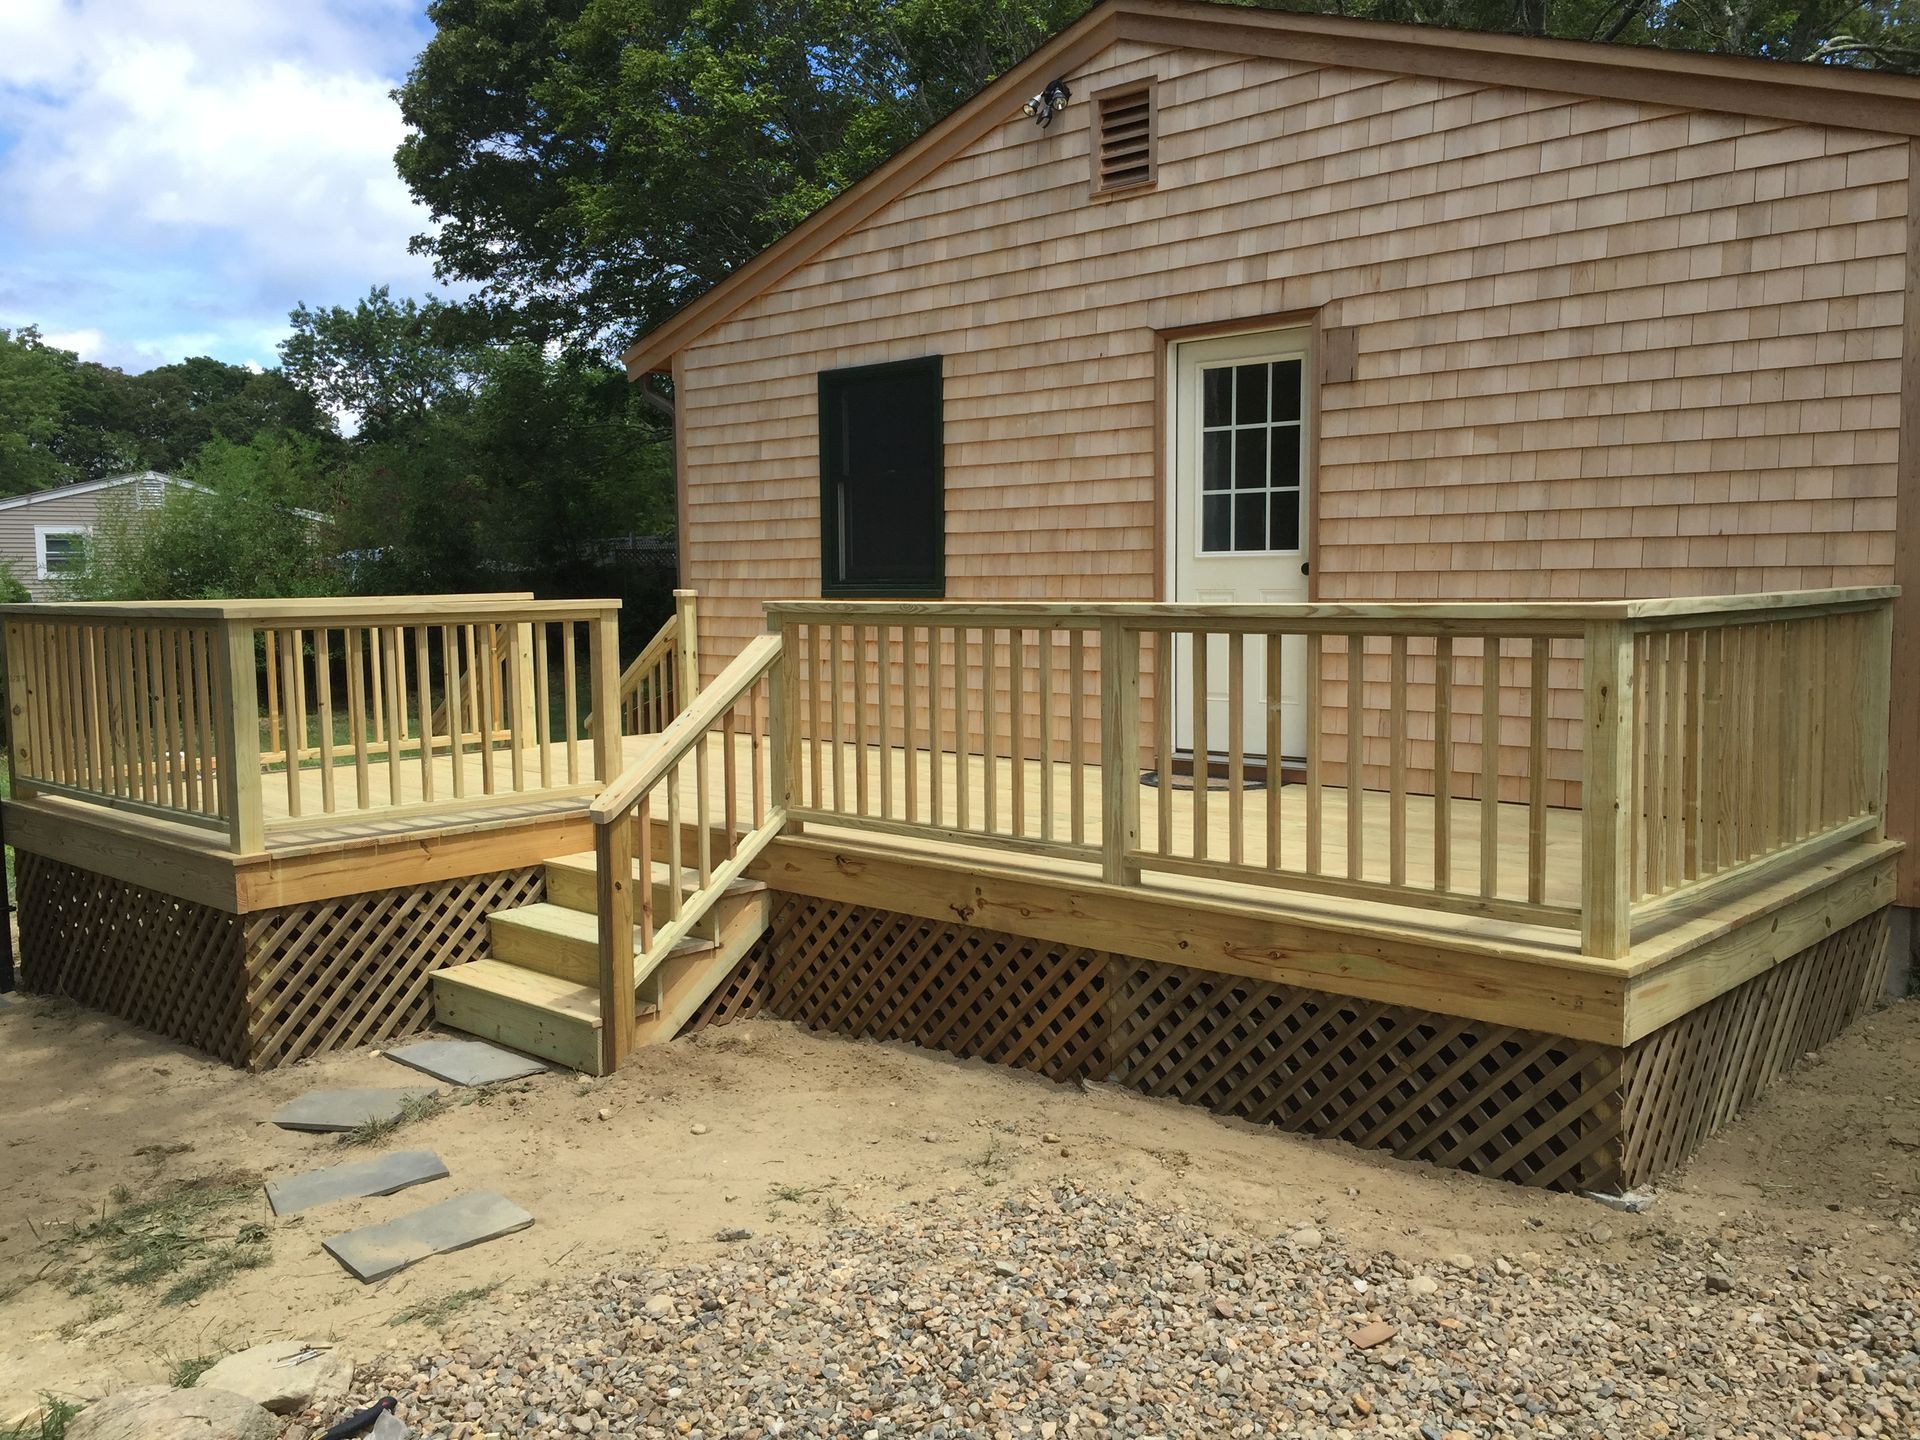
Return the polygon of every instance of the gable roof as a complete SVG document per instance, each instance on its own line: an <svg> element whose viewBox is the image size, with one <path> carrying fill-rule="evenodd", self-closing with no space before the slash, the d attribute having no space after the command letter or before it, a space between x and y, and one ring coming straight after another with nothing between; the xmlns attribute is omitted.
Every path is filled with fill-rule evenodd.
<svg viewBox="0 0 1920 1440"><path fill-rule="evenodd" d="M622 353L630 380L665 370L676 352L765 291L998 125L1016 116L1027 95L1121 39L1391 73L1479 82L1920 137L1920 79L1838 67L1361 21L1186 0L1105 0L761 253L684 305Z"/></svg>
<svg viewBox="0 0 1920 1440"><path fill-rule="evenodd" d="M152 470L106 477L38 490L0 500L0 511L31 507L44 501L71 498L132 484L156 488L179 487L197 490L201 488L192 482Z"/></svg>

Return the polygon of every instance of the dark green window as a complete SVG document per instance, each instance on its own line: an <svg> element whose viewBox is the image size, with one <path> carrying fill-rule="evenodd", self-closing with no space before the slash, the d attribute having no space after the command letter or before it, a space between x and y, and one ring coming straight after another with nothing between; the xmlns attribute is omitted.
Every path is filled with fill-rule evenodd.
<svg viewBox="0 0 1920 1440"><path fill-rule="evenodd" d="M821 476L822 594L829 597L886 596L941 597L944 593L944 519L942 359L936 356L901 362L824 372L819 377Z"/></svg>

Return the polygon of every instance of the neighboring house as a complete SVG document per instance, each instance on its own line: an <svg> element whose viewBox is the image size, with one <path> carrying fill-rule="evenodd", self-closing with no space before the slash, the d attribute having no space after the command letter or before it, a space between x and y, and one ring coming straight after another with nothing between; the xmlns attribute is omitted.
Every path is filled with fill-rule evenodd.
<svg viewBox="0 0 1920 1440"><path fill-rule="evenodd" d="M36 601L58 597L62 580L85 567L87 548L98 525L104 504L130 499L137 507L155 504L171 487L191 487L191 483L152 470L71 484L0 500L0 559L25 586Z"/></svg>
<svg viewBox="0 0 1920 1440"><path fill-rule="evenodd" d="M635 343L623 356L631 377L671 373L677 416L681 583L701 592L710 674L762 628L761 602L785 597L1224 601L1605 599L1905 582L1896 628L1891 833L1920 835L1920 545L1894 543L1920 491L1920 314L1913 307L1920 81L1856 70L1408 27L1167 0L1107 0L762 254ZM1578 803L1580 711L1573 663L1554 679L1551 804ZM1058 81L1072 99L1043 127L1022 106ZM1369 730L1361 754L1369 785L1385 785L1386 738ZM1411 785L1432 785L1431 748L1416 729ZM1285 654L1287 695L1302 693L1305 648ZM1901 901L1920 904L1920 866L1908 852ZM1345 763L1346 736L1327 732L1329 775ZM1414 706L1431 706L1431 667L1414 675ZM1282 749L1305 744L1294 705Z"/></svg>

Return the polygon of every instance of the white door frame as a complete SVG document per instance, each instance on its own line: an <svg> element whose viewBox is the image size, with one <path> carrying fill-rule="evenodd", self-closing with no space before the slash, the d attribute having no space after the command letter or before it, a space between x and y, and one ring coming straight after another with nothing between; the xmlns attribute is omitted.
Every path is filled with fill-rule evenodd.
<svg viewBox="0 0 1920 1440"><path fill-rule="evenodd" d="M1315 367L1317 331L1310 317L1298 321L1167 340L1163 354L1164 393L1160 398L1164 414L1161 494L1166 600L1177 602L1191 597L1196 585L1192 567L1200 558L1200 520L1195 495L1182 493L1198 484L1199 367L1210 363L1297 358L1302 362L1300 531L1297 551L1239 552L1252 560L1270 559L1289 568L1283 588L1298 588L1301 603L1311 595L1308 573L1316 505L1315 476L1317 389ZM1187 693L1187 646L1176 646L1179 669L1175 677L1175 749L1192 750L1191 702ZM1304 642L1294 636L1286 654L1288 709L1300 707L1304 688ZM1250 754L1264 749L1266 729L1249 715L1244 737ZM1223 715L1209 718L1209 749L1223 749L1226 734ZM1303 710L1288 728L1300 732L1283 743L1290 754L1304 747ZM1210 650L1210 674L1224 674L1225 644L1218 640ZM1264 646L1248 646L1248 652L1262 654L1252 665L1264 666ZM1256 692L1255 676L1248 674L1249 702ZM1190 521L1182 530L1183 501Z"/></svg>

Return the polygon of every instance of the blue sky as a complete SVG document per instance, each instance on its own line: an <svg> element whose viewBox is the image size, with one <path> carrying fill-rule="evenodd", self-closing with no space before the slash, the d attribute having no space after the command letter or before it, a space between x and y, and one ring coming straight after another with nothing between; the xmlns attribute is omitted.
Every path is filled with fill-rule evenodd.
<svg viewBox="0 0 1920 1440"><path fill-rule="evenodd" d="M436 291L428 260L408 254L407 240L427 223L393 170L391 156L404 130L389 93L431 33L421 0L0 0L0 328L36 323L48 338L89 358L135 370L201 353L236 363L272 364L293 304L350 303L375 283L421 297Z"/></svg>

